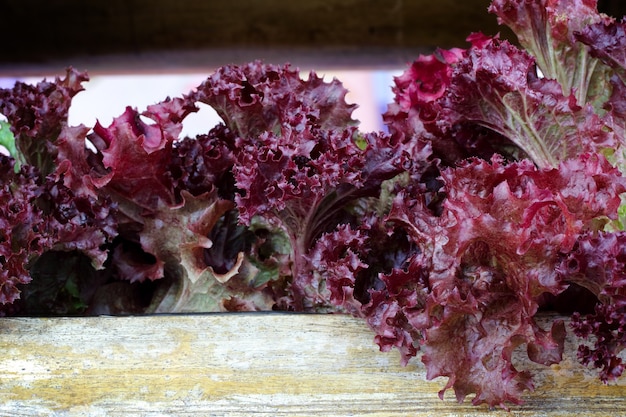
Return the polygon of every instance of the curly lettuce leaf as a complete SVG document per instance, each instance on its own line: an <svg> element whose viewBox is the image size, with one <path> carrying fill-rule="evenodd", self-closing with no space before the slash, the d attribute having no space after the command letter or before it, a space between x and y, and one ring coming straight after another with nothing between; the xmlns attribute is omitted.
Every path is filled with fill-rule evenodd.
<svg viewBox="0 0 626 417"><path fill-rule="evenodd" d="M593 28L607 27L610 33L617 34L614 20L597 12L595 1L569 0L545 0L534 2L511 0L494 0L489 10L496 14L500 23L508 25L517 35L525 50L521 50L508 43L476 34L470 36L471 47L466 50L438 50L433 55L420 57L395 83L396 100L384 117L392 130L401 134L417 134L430 141L436 156L449 166L469 156L477 156L488 160L494 152L515 159L528 156L541 167L556 167L559 162L582 153L602 151L608 154L621 143L623 128L615 128L615 122L606 116L608 99L620 95L612 78L614 70L601 59L602 53L594 52L593 39L598 39L597 33L584 37ZM605 36L599 45L605 45L610 36Z"/></svg>
<svg viewBox="0 0 626 417"><path fill-rule="evenodd" d="M173 150L173 145L182 129L182 120L189 114L197 110L194 104L184 99L176 98L150 106L142 114L129 107L105 129L98 122L88 137L102 156L101 164L107 172L106 183L99 184L100 188L106 187L106 192L144 208L146 211L157 210L163 206L171 206L176 204L178 199L175 193L171 177L168 170ZM151 118L154 123L145 123L140 116Z"/></svg>
<svg viewBox="0 0 626 417"><path fill-rule="evenodd" d="M469 50L457 48L448 50L438 49L431 55L420 55L403 74L394 79L394 100L383 115L384 120L393 136L399 141L416 140L423 142L432 149L432 155L442 166L453 166L458 162L469 157L480 157L486 159L497 153L513 159L525 156L521 150L506 137L500 133L473 122L451 117L445 114L442 102L451 86L455 67L466 58ZM477 32L467 37L473 48L482 48L492 39Z"/></svg>
<svg viewBox="0 0 626 417"><path fill-rule="evenodd" d="M28 285L21 286L20 299L15 301L12 306L20 315L39 316L72 316L85 314L88 308L93 302L95 293L105 281L107 275L106 271L97 270L93 267L91 259L80 252L49 250L42 254L33 264L29 270L32 280Z"/></svg>
<svg viewBox="0 0 626 417"><path fill-rule="evenodd" d="M575 33L575 38L590 49L590 55L598 59L611 69L623 82L626 82L626 55L623 47L626 43L626 22L620 22L608 19L586 26Z"/></svg>
<svg viewBox="0 0 626 417"><path fill-rule="evenodd" d="M222 217L234 207L231 201L218 199L215 195L205 194L196 197L183 191L183 201L181 205L145 218L144 227L140 235L141 246L148 252L156 256L170 276L169 281L175 276L175 281L169 285L166 278L167 291L163 294L158 294L148 311L153 312L225 311L225 303L234 296L245 300L245 290L238 292L234 285L244 276L244 248L216 261L216 249L221 252L231 249L222 246L218 249L213 246L229 242L217 240L216 226ZM253 295L245 301L254 304L255 297L260 304L253 309L270 309L274 300ZM253 293L261 287L250 284L248 293ZM223 237L225 239L232 238L232 233Z"/></svg>
<svg viewBox="0 0 626 417"><path fill-rule="evenodd" d="M266 64L259 61L255 61L242 66L232 65L222 67L199 86L194 96L195 100L209 105L215 109L230 130L240 137L253 138L265 132L278 132L288 113L301 108L306 108L312 117L316 119L322 129L341 128L356 124L351 115L356 106L345 102L347 91L338 80L334 79L329 84L312 72L307 80L302 79L298 70L286 65L282 67Z"/></svg>
<svg viewBox="0 0 626 417"><path fill-rule="evenodd" d="M405 363L420 350L428 378L447 377L449 381L440 394L452 387L459 401L474 393L473 403L506 407L506 403L518 403L524 391L533 387L530 373L516 369L511 362L511 352L524 343L530 360L547 365L560 362L565 333L564 323L558 320L548 329L541 329L534 320L544 294L560 294L569 286L558 271L563 255L572 251L583 234L600 230L609 217L614 217L620 201L619 194L626 189L626 181L601 155L585 154L578 158L561 163L558 168L540 169L527 160L507 164L498 156L489 161L473 159L441 172L446 197L439 216L434 215L425 205L424 195L403 191L397 196L386 221L394 230L403 229L412 245L395 246L398 257L384 269L376 271L377 279L367 279L369 244L368 227L353 231L346 229L326 235L318 243L316 264L326 277L326 285L333 302L364 318L376 333L376 340L383 350L398 348ZM397 233L387 233L387 239L376 237L390 248L391 236L403 236ZM368 293L367 297L354 295Z"/></svg>
<svg viewBox="0 0 626 417"><path fill-rule="evenodd" d="M270 308L268 299L253 293L260 288L251 286L248 292L240 290L231 285L246 276L242 250L233 252L234 248L222 248L221 256L217 257L221 228L216 226L222 217L234 207L231 200L219 197L220 192L231 195L232 183L228 176L233 163L231 151L227 145L228 132L219 127L195 139L179 139L183 119L190 113L197 110L191 98L175 98L153 105L141 114L130 107L107 128L97 125L88 139L95 145L101 159L95 161L96 170L86 171L92 180L86 188L94 187L99 195L108 195L119 204L123 222L121 234L129 243L117 247L114 256L118 276L132 283L148 280L160 280L147 311L223 311L233 297L252 308L256 300L259 308ZM78 173L75 177L85 176L86 166L77 164ZM148 123L139 116L151 118L154 123ZM74 152L75 147L69 145L66 152ZM84 152L79 146L78 153Z"/></svg>
<svg viewBox="0 0 626 417"><path fill-rule="evenodd" d="M170 159L168 171L177 196L183 190L195 195L216 191L221 198L234 200L234 180L232 174L232 167L235 161L230 144L233 140L233 134L222 124L218 124L206 134L199 135L194 138L188 137L181 139L174 144L173 152Z"/></svg>
<svg viewBox="0 0 626 417"><path fill-rule="evenodd" d="M612 147L615 141L601 119L589 104L580 104L572 96L563 94L560 84L553 80L537 77L534 73L534 57L505 41L494 40L485 42L481 48L474 47L469 50L467 57L455 66L450 86L442 101L444 123L464 121L483 126L501 134L517 145L540 167L557 167L558 163L586 152L593 152Z"/></svg>
<svg viewBox="0 0 626 417"><path fill-rule="evenodd" d="M608 126L613 129L620 144L606 152L620 168L622 172L626 172L626 60L624 52L626 45L626 26L625 22L609 21L602 21L588 26L576 34L576 39L588 46L591 55L599 59L610 71L610 81L604 88L611 94L604 107L607 112L604 118ZM624 222L622 218L621 227L623 228Z"/></svg>
<svg viewBox="0 0 626 417"><path fill-rule="evenodd" d="M0 90L0 113L6 116L15 137L16 146L21 156L19 160L36 167L45 176L52 172L55 168L56 149L54 145L62 129L67 125L69 108L73 97L79 92L83 90L82 83L88 80L87 74L69 67L64 78L57 77L53 82L44 80L35 85L31 85L18 81L13 88Z"/></svg>
<svg viewBox="0 0 626 417"><path fill-rule="evenodd" d="M198 88L196 99L215 108L222 117L226 127L233 136L231 144L235 161L233 168L235 184L234 200L242 223L249 226L258 218L269 231L288 236L291 248L290 271L286 271L289 289L290 296L280 297L281 308L304 310L323 308L323 299L312 279L313 272L307 255L319 237L339 225L357 221L354 206L361 199L379 196L383 182L403 172L413 158L415 167L421 166L429 153L428 147L417 143L396 141L382 134L360 135L351 116L354 106L345 102L346 90L337 79L327 82L312 72L306 80L301 78L298 71L287 66L279 67L254 62L244 66L230 66L221 69Z"/></svg>
<svg viewBox="0 0 626 417"><path fill-rule="evenodd" d="M37 196L38 185L35 171L30 167L23 167L16 173L14 169L14 161L6 156L0 154L0 173L2 186L0 190L0 263L2 267L0 274L0 304L5 305L14 302L20 295L19 285L29 283L31 279L28 270L28 264L35 257L39 256L50 244L51 237L44 218L33 204Z"/></svg>
<svg viewBox="0 0 626 417"><path fill-rule="evenodd" d="M118 216L117 205L104 195L99 198L77 195L71 190L59 182L52 181L50 177L40 188L35 202L42 214L49 217L49 221L54 230L51 249L58 251L81 253L91 259L92 266L97 269L103 268L108 256L108 245L118 234Z"/></svg>
<svg viewBox="0 0 626 417"><path fill-rule="evenodd" d="M526 374L517 372L510 363L510 350L522 341L526 343L530 360L548 365L558 362L563 348L564 332L563 323L555 322L551 330L545 332L535 324L532 318L538 310L540 296L545 293L559 294L567 287L556 271L561 255L571 251L582 233L599 229L598 217L613 216L625 184L618 171L610 166L602 157L585 155L580 158L562 163L558 169L538 170L526 161L504 165L496 159L490 163L474 161L443 173L448 197L444 204L444 213L436 227L440 228L437 239L427 238L421 247L432 254L432 267L429 277L430 294L426 306L432 325L424 331L422 349L429 377L446 376L450 378L447 387L453 387L459 400L472 391L476 393L473 402L500 405L519 397L522 388L529 388ZM444 338L453 334L459 343L464 345L467 356L461 361L442 345ZM420 241L429 235L427 230L419 230ZM419 317L418 326L424 322L424 317Z"/></svg>
<svg viewBox="0 0 626 417"><path fill-rule="evenodd" d="M626 348L625 332L626 328L626 306L624 302L625 276L626 235L622 232L590 234L582 236L575 248L561 263L560 270L564 278L590 291L598 300L593 312L588 314L573 313L571 325L576 335L591 342L582 344L578 347L578 358L585 365L591 365L598 370L600 379L604 382L614 381L623 373L625 365L618 354Z"/></svg>
<svg viewBox="0 0 626 417"><path fill-rule="evenodd" d="M521 46L535 57L539 69L546 78L556 80L560 85L565 96L574 95L578 104L590 103L596 112L601 111L610 91L606 89L610 73L606 66L600 64L598 60L583 43L577 41L576 35L589 25L609 22L613 19L598 12L596 0L546 0L534 1L512 0L494 0L488 10L497 15L498 23L507 25L516 35Z"/></svg>

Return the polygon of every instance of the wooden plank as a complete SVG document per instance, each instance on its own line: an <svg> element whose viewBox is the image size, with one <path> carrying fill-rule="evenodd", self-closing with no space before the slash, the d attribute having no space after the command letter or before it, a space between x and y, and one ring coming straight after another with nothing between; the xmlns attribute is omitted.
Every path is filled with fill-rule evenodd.
<svg viewBox="0 0 626 417"><path fill-rule="evenodd" d="M593 373L577 364L570 339L565 360L551 369L536 365L522 364L536 375L537 391L528 395L524 405L514 407L510 413L457 403L450 392L442 402L436 393L444 384L443 380L425 381L425 371L417 359L402 368L397 352L381 353L372 340L372 334L362 321L341 315L310 315L265 313L122 317L61 318L3 318L0 324L0 416L288 416L440 416L493 417L516 416L567 416L584 411L585 416L626 415L626 380L610 386L601 385Z"/></svg>

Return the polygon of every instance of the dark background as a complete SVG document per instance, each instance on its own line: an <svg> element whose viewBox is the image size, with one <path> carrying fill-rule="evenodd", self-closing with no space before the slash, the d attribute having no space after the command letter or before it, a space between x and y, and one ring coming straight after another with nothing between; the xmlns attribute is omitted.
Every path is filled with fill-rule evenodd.
<svg viewBox="0 0 626 417"><path fill-rule="evenodd" d="M419 53L438 47L466 47L465 37L478 30L491 35L500 32L502 37L515 40L507 28L497 26L496 17L486 11L491 0L263 0L198 1L194 0L64 0L52 1L30 0L0 0L0 29L2 33L2 49L0 53L0 73L21 72L25 73L51 69L56 71L68 65L105 71L128 70L165 71L175 69L185 69L255 59L272 59L288 56L297 64L324 61L324 65L350 66L392 66L403 65ZM599 0L599 9L619 18L626 13L626 0Z"/></svg>

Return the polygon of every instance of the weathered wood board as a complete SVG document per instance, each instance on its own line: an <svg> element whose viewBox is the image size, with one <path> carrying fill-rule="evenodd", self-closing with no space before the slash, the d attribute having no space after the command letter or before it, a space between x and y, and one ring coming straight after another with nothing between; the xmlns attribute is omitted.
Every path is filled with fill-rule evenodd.
<svg viewBox="0 0 626 417"><path fill-rule="evenodd" d="M312 315L267 313L121 317L64 318L3 318L0 324L0 416L386 416L490 416L613 416L626 415L626 380L610 386L602 385L593 374L576 363L573 345L568 346L568 355L560 365L549 368L525 363L536 376L536 391L527 395L525 404L513 407L510 413L457 403L449 391L443 401L436 397L445 380L426 381L423 367L417 358L405 367L400 366L397 352L381 353L373 342L371 331L359 320L339 315Z"/></svg>

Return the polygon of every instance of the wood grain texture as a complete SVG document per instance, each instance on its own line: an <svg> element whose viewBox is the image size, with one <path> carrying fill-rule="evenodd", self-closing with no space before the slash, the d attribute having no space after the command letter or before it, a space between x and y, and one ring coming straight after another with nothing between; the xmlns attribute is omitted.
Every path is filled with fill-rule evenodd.
<svg viewBox="0 0 626 417"><path fill-rule="evenodd" d="M425 381L425 371L417 359L402 368L397 352L381 353L373 342L370 330L359 320L344 316L281 314L213 314L169 316L66 318L4 318L0 323L0 416L355 416L490 416L569 416L582 413L586 416L626 416L626 381L606 387L571 356L575 346L568 346L569 355L561 364L548 368L523 362L522 366L535 373L536 391L527 395L525 404L512 408L511 413L456 403L450 391L442 402L436 394L445 380Z"/></svg>

